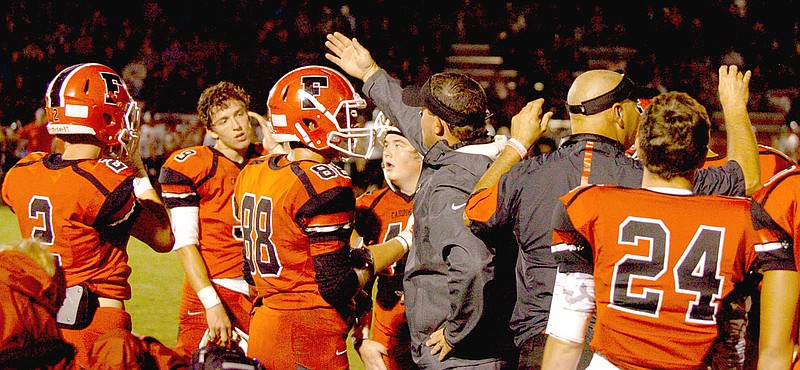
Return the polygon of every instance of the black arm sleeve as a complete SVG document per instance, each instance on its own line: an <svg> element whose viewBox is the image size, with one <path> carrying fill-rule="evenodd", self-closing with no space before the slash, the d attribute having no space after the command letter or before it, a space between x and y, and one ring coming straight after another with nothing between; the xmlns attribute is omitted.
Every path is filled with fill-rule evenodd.
<svg viewBox="0 0 800 370"><path fill-rule="evenodd" d="M316 274L315 278L317 282L322 298L337 310L344 319L349 323L355 309L353 298L356 294L358 290L358 278L350 262L350 248L346 246L336 251L329 253L313 257Z"/></svg>

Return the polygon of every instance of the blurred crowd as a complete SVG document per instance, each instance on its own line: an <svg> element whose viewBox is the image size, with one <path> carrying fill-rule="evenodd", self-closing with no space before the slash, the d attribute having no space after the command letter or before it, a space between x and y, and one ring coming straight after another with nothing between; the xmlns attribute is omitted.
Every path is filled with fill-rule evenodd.
<svg viewBox="0 0 800 370"><path fill-rule="evenodd" d="M160 2L145 0L118 2L32 2L13 0L6 5L0 35L0 81L0 162L5 170L26 150L17 132L37 120L36 111L44 105L43 97L47 81L64 67L80 62L97 61L120 71L131 92L149 114L142 132L153 140L143 140L154 163L173 149L202 142L202 129L189 118L202 89L223 79L243 86L254 98L252 110L265 114L268 89L284 73L300 65L327 64L321 45L327 32L340 31L355 36L370 49L376 60L405 84L423 83L432 73L447 69L446 59L453 43L484 43L490 45L493 53L503 57L502 69L517 70L517 79L499 89L489 88L495 126L507 125L511 114L532 98L545 97L556 118L565 118L564 103L566 91L575 74L604 62L608 69L624 69L649 95L669 90L686 91L713 111L719 110L714 80L720 64L735 64L752 71L750 111L773 112L797 122L800 63L800 0L763 0L620 2L587 3L583 2L445 0L410 2L400 0L350 1L289 0ZM789 130L776 136L775 142L797 147L797 137Z"/></svg>

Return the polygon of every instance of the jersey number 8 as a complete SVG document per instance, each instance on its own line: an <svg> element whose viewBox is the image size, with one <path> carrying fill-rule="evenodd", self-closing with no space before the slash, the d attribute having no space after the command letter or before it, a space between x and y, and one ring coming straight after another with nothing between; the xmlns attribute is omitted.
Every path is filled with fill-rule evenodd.
<svg viewBox="0 0 800 370"><path fill-rule="evenodd" d="M249 267L251 274L259 273L261 277L272 276L279 276L282 267L274 244L270 238L272 234L272 198L262 197L256 202L254 195L248 193L243 196L241 202L241 221L244 243L244 258Z"/></svg>

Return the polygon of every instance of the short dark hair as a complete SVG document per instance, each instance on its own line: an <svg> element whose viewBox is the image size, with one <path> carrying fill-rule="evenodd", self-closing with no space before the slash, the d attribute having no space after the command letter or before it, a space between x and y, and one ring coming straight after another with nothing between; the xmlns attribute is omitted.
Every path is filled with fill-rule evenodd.
<svg viewBox="0 0 800 370"><path fill-rule="evenodd" d="M210 128L211 124L211 116L214 111L221 109L227 108L227 101L232 100L236 100L241 101L249 110L250 99L250 95L241 87L230 82L222 81L205 89L202 93L197 104L197 109L199 120L206 128Z"/></svg>
<svg viewBox="0 0 800 370"><path fill-rule="evenodd" d="M639 154L643 164L651 172L667 180L684 175L700 167L704 162L707 154L710 131L710 120L706 110L700 103L686 93L680 92L668 92L656 96L648 106L646 110L646 116L639 129Z"/></svg>
<svg viewBox="0 0 800 370"><path fill-rule="evenodd" d="M465 74L450 72L441 72L431 76L430 83L432 95L443 104L465 116L486 117L488 101L485 91L479 83ZM450 129L459 140L469 141L485 135L485 119L476 119L469 122L472 124L462 126L451 124Z"/></svg>

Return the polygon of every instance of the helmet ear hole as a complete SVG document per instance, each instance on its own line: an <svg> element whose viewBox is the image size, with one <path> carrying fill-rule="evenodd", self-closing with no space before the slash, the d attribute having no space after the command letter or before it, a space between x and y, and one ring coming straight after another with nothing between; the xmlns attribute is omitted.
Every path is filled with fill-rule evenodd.
<svg viewBox="0 0 800 370"><path fill-rule="evenodd" d="M309 129L310 130L316 130L316 129L318 126L316 122L316 121L307 118L303 118L302 121L306 127L307 126Z"/></svg>
<svg viewBox="0 0 800 370"><path fill-rule="evenodd" d="M104 121L106 125L109 125L113 123L113 118L107 113L103 113L102 116Z"/></svg>

